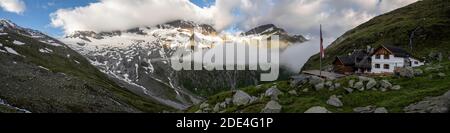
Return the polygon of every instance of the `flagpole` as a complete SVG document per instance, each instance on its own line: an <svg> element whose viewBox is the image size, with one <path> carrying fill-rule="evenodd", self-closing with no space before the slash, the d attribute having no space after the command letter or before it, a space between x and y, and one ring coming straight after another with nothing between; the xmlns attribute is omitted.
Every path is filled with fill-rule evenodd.
<svg viewBox="0 0 450 133"><path fill-rule="evenodd" d="M320 73L320 77L322 77L322 64L323 52L322 54L323 50L323 46L322 33L322 27L320 23L320 58L319 56L320 60L320 70L319 68Z"/></svg>

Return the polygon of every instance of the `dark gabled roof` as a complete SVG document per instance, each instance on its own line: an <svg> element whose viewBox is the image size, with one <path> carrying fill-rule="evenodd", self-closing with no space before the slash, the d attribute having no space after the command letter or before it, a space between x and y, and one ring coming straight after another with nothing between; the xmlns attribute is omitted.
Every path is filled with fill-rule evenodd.
<svg viewBox="0 0 450 133"><path fill-rule="evenodd" d="M371 68L371 57L366 55L365 57L355 64L355 67L358 68L367 68L365 69Z"/></svg>
<svg viewBox="0 0 450 133"><path fill-rule="evenodd" d="M352 52L351 55L341 56L337 56L336 59L343 63L346 66L353 66L357 68L370 68L370 59L371 59L369 55L366 51L362 50L356 50Z"/></svg>
<svg viewBox="0 0 450 133"><path fill-rule="evenodd" d="M388 50L390 52L396 57L409 57L412 55L410 54L405 50L402 48L396 46L388 45L381 45L383 46L379 48L384 48Z"/></svg>
<svg viewBox="0 0 450 133"><path fill-rule="evenodd" d="M355 63L352 57L350 56L337 56L336 59L340 61L340 62L346 66L353 66Z"/></svg>

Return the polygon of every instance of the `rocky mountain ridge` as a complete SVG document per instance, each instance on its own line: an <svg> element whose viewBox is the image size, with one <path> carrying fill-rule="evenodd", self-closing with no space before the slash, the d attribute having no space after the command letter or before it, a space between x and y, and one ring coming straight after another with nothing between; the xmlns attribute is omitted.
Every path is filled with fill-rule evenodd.
<svg viewBox="0 0 450 133"><path fill-rule="evenodd" d="M198 96L207 96L211 94L241 86L254 85L258 83L259 73L258 71L175 71L171 68L170 58L176 51L181 49L186 52L191 52L192 47L207 49L213 48L217 42L224 41L224 36L218 34L216 30L211 26L204 24L197 24L191 21L178 20L151 27L141 27L123 31L103 32L97 33L90 31L79 31L67 36L61 40L77 51L82 54L103 72L111 76L116 78L120 81L142 89L145 93L150 93L156 97L160 97L178 104L184 108L190 105L200 102L203 98ZM286 36L289 36L281 29L277 28L277 33L281 33Z"/></svg>
<svg viewBox="0 0 450 133"><path fill-rule="evenodd" d="M82 56L63 43L38 31L21 27L8 20L0 20L0 107L0 112L31 112L35 113L56 112L159 112L175 110L161 104L154 99L142 97L115 83L91 64Z"/></svg>

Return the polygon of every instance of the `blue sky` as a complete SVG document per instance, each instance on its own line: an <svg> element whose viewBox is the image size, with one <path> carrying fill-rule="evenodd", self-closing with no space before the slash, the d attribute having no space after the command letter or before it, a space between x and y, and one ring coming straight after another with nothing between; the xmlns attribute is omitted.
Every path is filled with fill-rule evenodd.
<svg viewBox="0 0 450 133"><path fill-rule="evenodd" d="M99 1L97 0L24 0L26 6L26 10L22 14L18 14L1 10L0 11L0 18L8 19L19 25L23 27L35 29L45 33L51 36L60 36L64 35L63 30L59 28L55 28L50 25L51 21L50 18L50 14L57 11L59 9L72 8L76 7L85 6L91 3ZM191 2L201 7L207 7L214 4L215 0L191 0Z"/></svg>
<svg viewBox="0 0 450 133"><path fill-rule="evenodd" d="M198 6L203 7L207 7L213 4L214 4L215 0L190 0L190 1Z"/></svg>
<svg viewBox="0 0 450 133"><path fill-rule="evenodd" d="M97 0L23 0L26 4L26 10L22 14L18 14L9 12L2 10L0 12L0 18L8 19L21 26L38 30L43 32L52 36L60 36L64 34L61 29L50 27L50 14L61 8L70 8L78 6L83 6L95 1Z"/></svg>

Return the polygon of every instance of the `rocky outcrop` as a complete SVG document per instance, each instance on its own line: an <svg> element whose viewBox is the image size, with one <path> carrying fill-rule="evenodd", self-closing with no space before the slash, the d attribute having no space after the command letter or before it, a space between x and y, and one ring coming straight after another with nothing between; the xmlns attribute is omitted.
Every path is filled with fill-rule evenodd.
<svg viewBox="0 0 450 133"><path fill-rule="evenodd" d="M392 84L387 80L382 80L378 83L380 84L382 88L388 89L392 87Z"/></svg>
<svg viewBox="0 0 450 133"><path fill-rule="evenodd" d="M333 106L338 107L342 107L343 105L342 101L337 97L339 96L333 95L327 100L327 102L326 103Z"/></svg>
<svg viewBox="0 0 450 133"><path fill-rule="evenodd" d="M349 84L348 82L350 88L353 88L354 86L355 80L349 80Z"/></svg>
<svg viewBox="0 0 450 133"><path fill-rule="evenodd" d="M314 86L315 90L318 91L319 91L325 88L325 84L323 83L319 83L315 85Z"/></svg>
<svg viewBox="0 0 450 133"><path fill-rule="evenodd" d="M271 100L271 102L270 100L262 110L261 112L264 113L280 113L282 108L282 106L277 102L273 100Z"/></svg>
<svg viewBox="0 0 450 133"><path fill-rule="evenodd" d="M236 92L233 97L233 101L232 99L233 104L238 106L242 105L246 105L246 104L250 103L250 102L252 98L250 95L243 91L239 90L237 91Z"/></svg>
<svg viewBox="0 0 450 133"><path fill-rule="evenodd" d="M355 83L353 88L360 90L364 90L364 83L361 81Z"/></svg>
<svg viewBox="0 0 450 133"><path fill-rule="evenodd" d="M266 90L265 95L266 96L271 97L272 100L278 100L278 96L282 93L277 87L278 86L272 86L272 87Z"/></svg>
<svg viewBox="0 0 450 133"><path fill-rule="evenodd" d="M441 96L429 98L425 98L425 100L419 102L414 104L412 104L404 108L404 111L407 113L447 113L449 112L450 104L450 91L448 91L448 92Z"/></svg>
<svg viewBox="0 0 450 133"><path fill-rule="evenodd" d="M370 89L374 88L377 84L378 83L374 80L369 80L367 84L366 83L366 88L369 89Z"/></svg>

